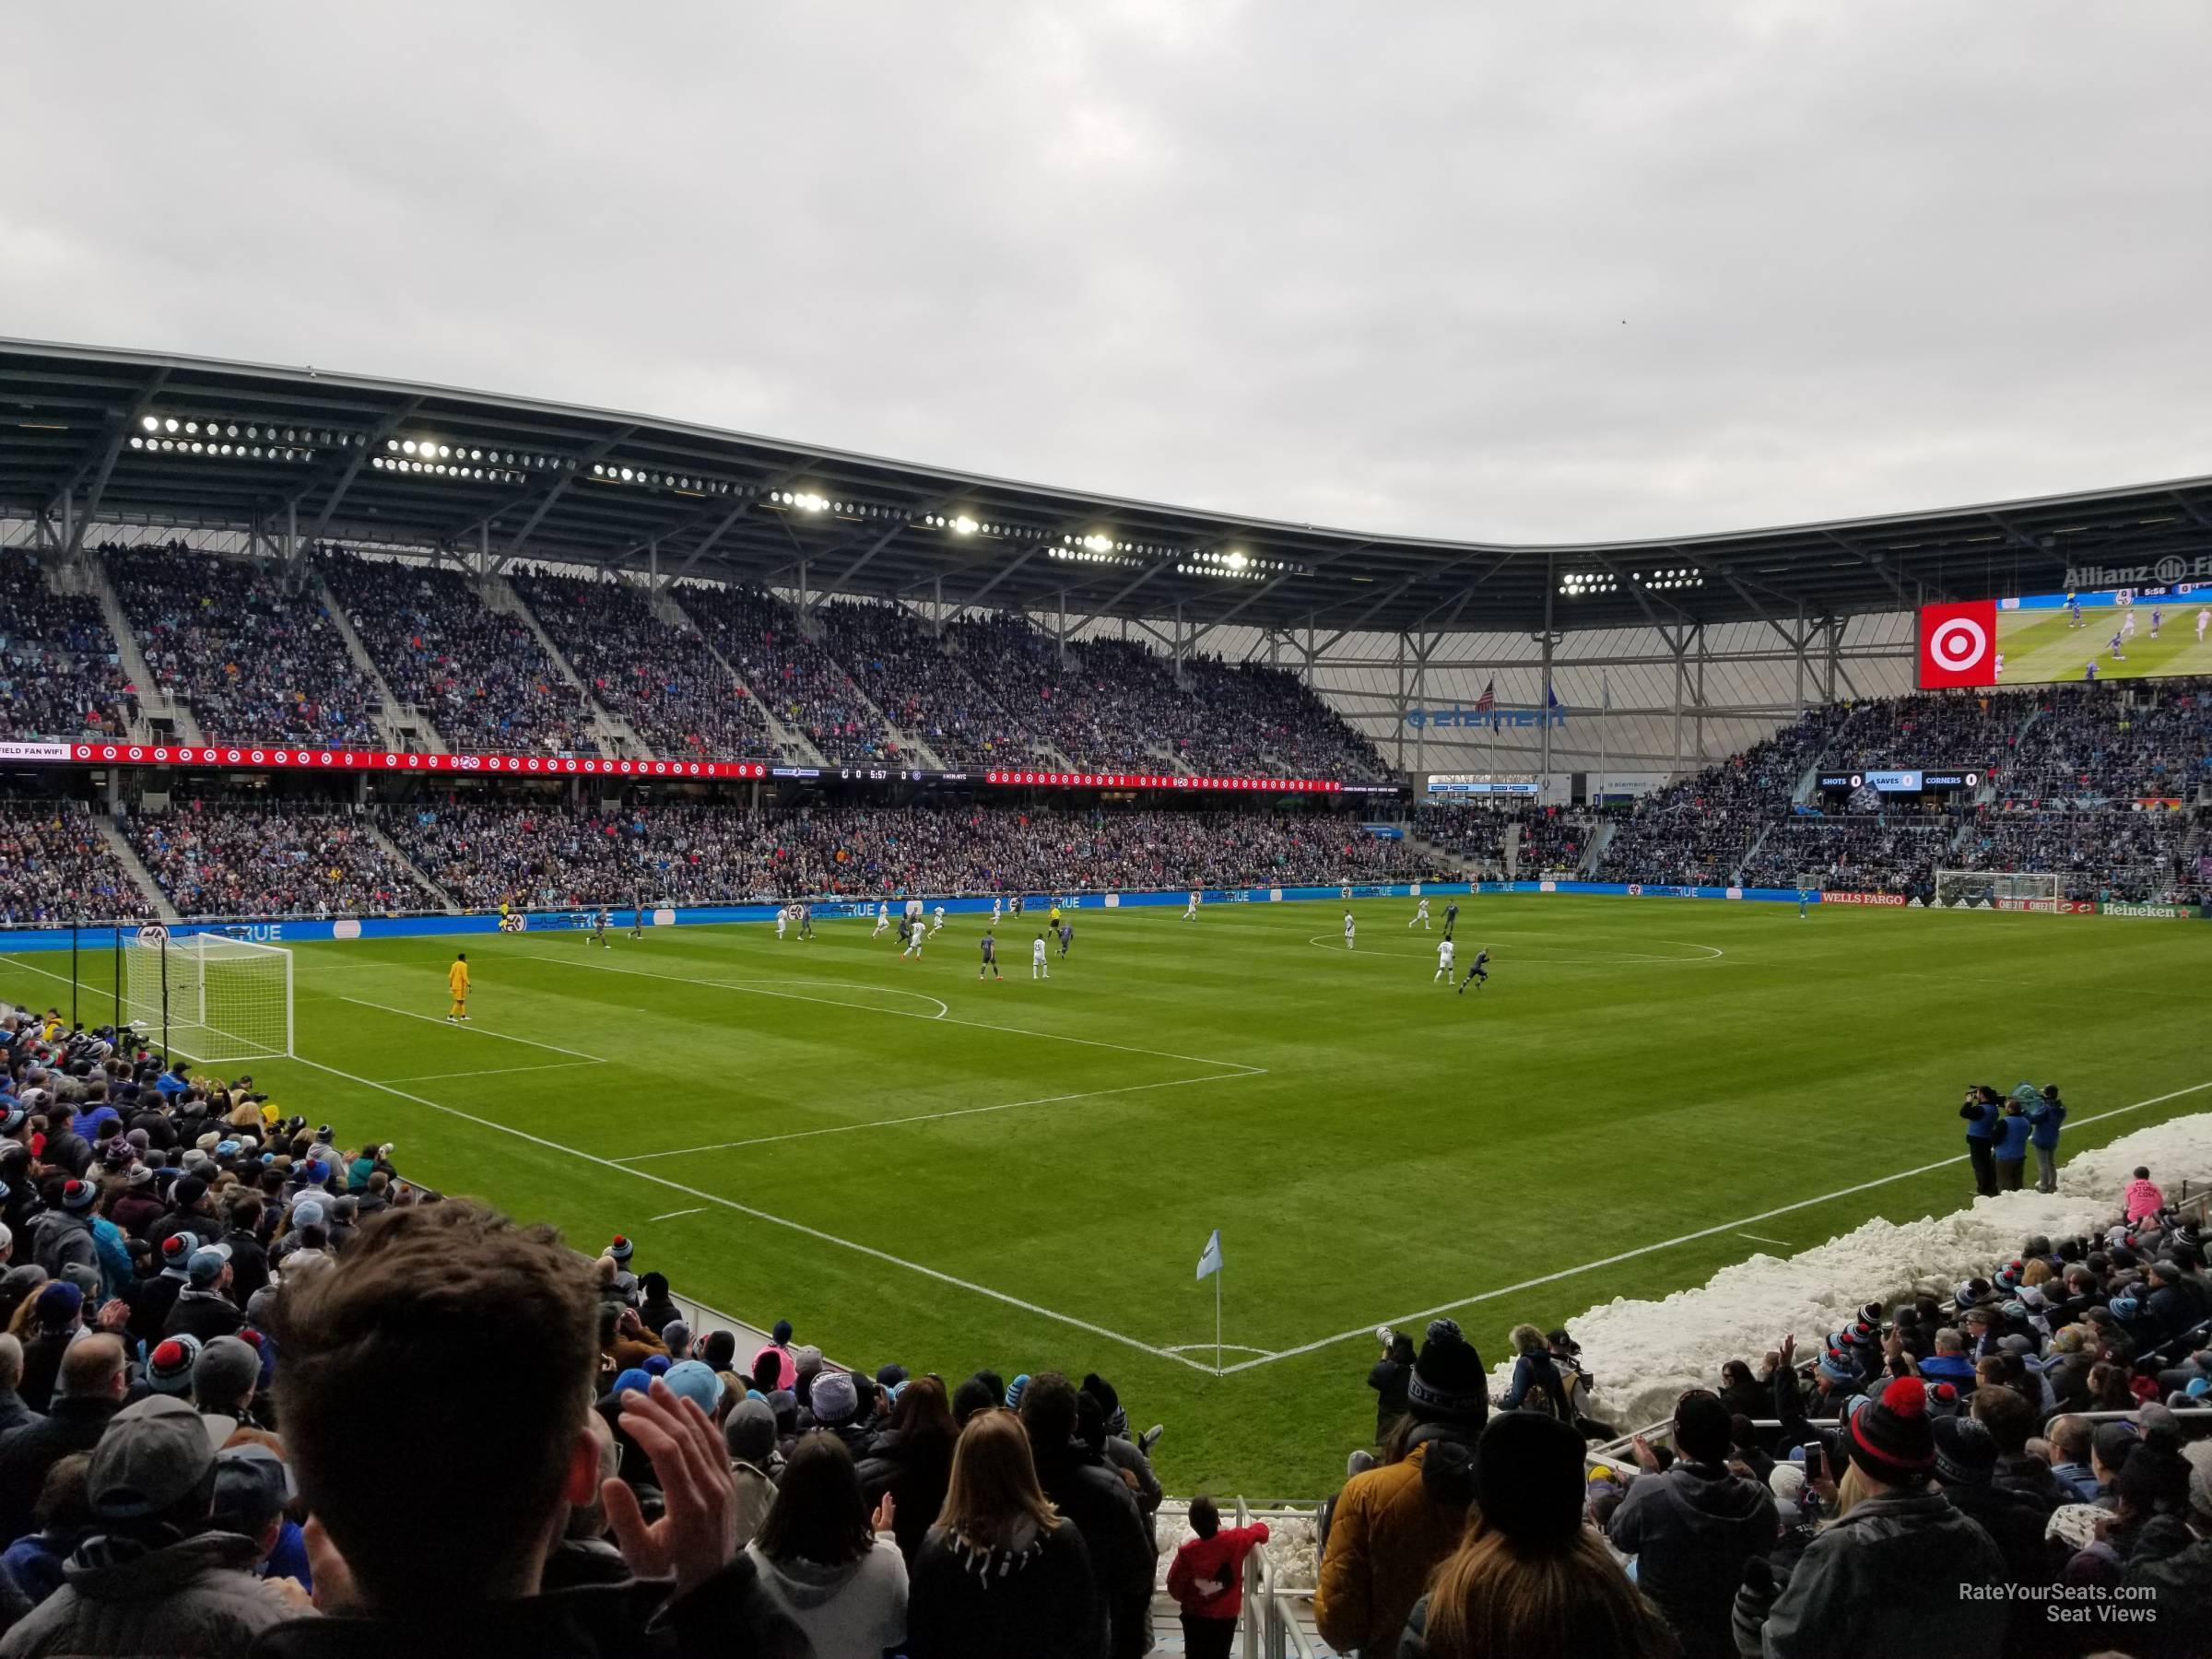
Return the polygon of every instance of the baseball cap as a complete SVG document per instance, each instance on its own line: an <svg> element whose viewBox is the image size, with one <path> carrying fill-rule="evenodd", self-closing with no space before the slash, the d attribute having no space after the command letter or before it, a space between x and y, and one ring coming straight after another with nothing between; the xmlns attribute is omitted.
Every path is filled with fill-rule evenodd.
<svg viewBox="0 0 2212 1659"><path fill-rule="evenodd" d="M231 1256L231 1250L228 1244L218 1242L203 1245L193 1253L187 1264L187 1276L194 1288L206 1288L214 1287Z"/></svg>
<svg viewBox="0 0 2212 1659"><path fill-rule="evenodd" d="M106 1520L125 1520L159 1514L177 1507L207 1478L216 1459L197 1414L188 1403L168 1395L154 1395L123 1409L111 1419L94 1449L87 1477L87 1500L95 1515Z"/></svg>
<svg viewBox="0 0 2212 1659"><path fill-rule="evenodd" d="M296 1488L288 1466L269 1447L256 1442L247 1442L216 1453L212 1521L215 1529L251 1537L257 1536L296 1496Z"/></svg>

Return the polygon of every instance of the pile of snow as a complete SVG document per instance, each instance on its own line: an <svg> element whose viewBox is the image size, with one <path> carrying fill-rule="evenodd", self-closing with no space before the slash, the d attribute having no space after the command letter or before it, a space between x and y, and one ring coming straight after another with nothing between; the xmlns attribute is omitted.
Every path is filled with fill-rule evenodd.
<svg viewBox="0 0 2212 1659"><path fill-rule="evenodd" d="M2194 1186L2212 1172L2212 1113L2200 1113L2148 1127L2069 1159L2061 1168L2058 1194L2018 1192L1980 1198L1958 1213L1903 1223L1877 1219L1785 1260L1763 1253L1722 1270L1701 1288L1680 1291L1657 1301L1615 1299L1569 1322L1594 1382L1593 1415L1627 1431L1666 1419L1683 1390L1718 1386L1720 1366L1733 1358L1757 1362L1786 1333L1795 1334L1801 1355L1850 1321L1866 1301L1891 1304L1924 1288L1943 1296L1970 1277L1988 1277L2031 1236L2065 1237L2107 1227L2118 1219L2121 1191L2136 1165L2147 1165L2171 1195L2185 1176ZM1492 1371L1493 1398L1510 1385L1511 1359Z"/></svg>

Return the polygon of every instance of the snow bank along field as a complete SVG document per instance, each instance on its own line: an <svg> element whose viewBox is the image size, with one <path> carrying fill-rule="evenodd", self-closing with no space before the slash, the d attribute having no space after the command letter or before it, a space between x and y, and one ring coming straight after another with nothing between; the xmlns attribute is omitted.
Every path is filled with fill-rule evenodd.
<svg viewBox="0 0 2212 1659"><path fill-rule="evenodd" d="M1103 1372L1140 1418L1171 1426L1157 1454L1170 1488L1318 1498L1340 1481L1344 1451L1371 1439L1372 1329L1450 1310L1495 1363L1513 1323L1573 1324L1611 1420L1649 1421L1723 1359L1833 1328L1840 1310L1935 1276L1951 1283L2043 1232L2098 1219L2135 1160L2176 1178L2211 1172L2212 1106L2206 1004L2212 928L2190 923L1735 903L1532 897L1462 900L1458 970L1487 947L1491 979L1464 994L1434 980L1444 900L1425 932L1409 900L1359 900L1348 950L1338 902L1075 912L1072 947L1031 978L1038 914L1000 924L1003 982L977 981L982 917L953 915L915 962L864 920L820 921L806 942L765 926L658 928L603 949L573 932L299 947L297 1061L253 1067L282 1103L400 1145L402 1165L423 1180L559 1222L586 1248L622 1231L687 1294L756 1323L784 1317L848 1363ZM1964 1085L2060 1082L2071 1107L2063 1191L1973 1204L1956 1107ZM444 972L459 942L475 970L472 1025L445 1024ZM1216 1376L1214 1287L1193 1269L1214 1228L1224 1236L1222 1368ZM6 990L44 997L54 958L7 960Z"/></svg>

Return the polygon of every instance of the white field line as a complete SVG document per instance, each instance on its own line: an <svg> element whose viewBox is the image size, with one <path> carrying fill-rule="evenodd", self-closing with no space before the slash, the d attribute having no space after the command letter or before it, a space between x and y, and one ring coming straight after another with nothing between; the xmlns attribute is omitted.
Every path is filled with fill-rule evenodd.
<svg viewBox="0 0 2212 1659"><path fill-rule="evenodd" d="M1262 1075L1266 1068L1241 1063L1160 1051L1065 1033L1002 1026L978 1020L947 1017L942 1022L964 1027L1208 1065L1249 1076ZM794 1000L829 1001L756 989L744 981L713 980L550 957L534 953L516 953L521 959L556 965L736 991L742 994L784 997ZM832 1006L888 1017L936 1021L940 1017L836 1001Z"/></svg>
<svg viewBox="0 0 2212 1659"><path fill-rule="evenodd" d="M294 1062L481 1127L643 1181L709 1206L719 1206L758 1221L769 1224L1065 1325L1139 1351L1211 1374L1211 1368L1189 1358L1100 1325L991 1288L873 1247L324 1064L294 1056Z"/></svg>
<svg viewBox="0 0 2212 1659"><path fill-rule="evenodd" d="M1239 1080L1247 1076L1264 1075L1264 1069L1252 1072L1228 1073L1043 1097L1012 1102L964 1108L814 1128L624 1157L614 1160L629 1165L653 1159L759 1146L841 1134L925 1123L1124 1094L1206 1083Z"/></svg>
<svg viewBox="0 0 2212 1659"><path fill-rule="evenodd" d="M1232 1343L1219 1343L1201 1342L1175 1346L1166 1351L1178 1354L1218 1349L1223 1352L1232 1351L1260 1355L1268 1355L1270 1350Z"/></svg>
<svg viewBox="0 0 2212 1659"><path fill-rule="evenodd" d="M706 1213L709 1206L694 1206L668 1212L650 1218L653 1223L692 1215Z"/></svg>
<svg viewBox="0 0 2212 1659"><path fill-rule="evenodd" d="M473 1023L462 1024L438 1017L352 996L338 996L336 1000L439 1026L449 1026L454 1030L533 1047L586 1061L604 1064L604 1057L532 1039L478 1027Z"/></svg>
<svg viewBox="0 0 2212 1659"><path fill-rule="evenodd" d="M1738 1236L1759 1242L1788 1248L1788 1241L1780 1240L1738 1230Z"/></svg>
<svg viewBox="0 0 2212 1659"><path fill-rule="evenodd" d="M1224 1375L1363 1337L1371 1339L1379 1323L1401 1329L1441 1315L1648 1255L1682 1244L1740 1230L1744 1226L1798 1211L1968 1161L1966 1154L1960 1154L1907 1170L1633 1249L1383 1321L1374 1322L1277 1352L1265 1359L1253 1359L1225 1369ZM2116 1117L2212 1088L2212 1079L2106 1112L2068 1120L2077 1125Z"/></svg>
<svg viewBox="0 0 2212 1659"><path fill-rule="evenodd" d="M1714 947L1700 946L1712 955L1690 957L1669 957L1623 952L1599 956L1520 955L1510 947L1504 958L1493 954L1493 961L1505 961L1519 969L1556 966L1586 966L1698 965L1721 959L1726 954ZM1310 935L1309 945L1346 955L1430 961L1438 959L1433 943L1426 949L1378 949L1355 946L1346 948L1340 935ZM1490 941L1466 941L1476 949L1485 948Z"/></svg>
<svg viewBox="0 0 2212 1659"><path fill-rule="evenodd" d="M949 1015L949 1007L941 998L899 987L857 984L833 980L826 981L801 979L783 976L771 976L755 980L717 982L723 987L809 984L840 989L868 991L885 995L904 997L934 1005L937 1011L931 1018L944 1018ZM865 1007L868 1005L856 1004L835 998L815 998L839 1006Z"/></svg>
<svg viewBox="0 0 2212 1659"><path fill-rule="evenodd" d="M577 1068L608 1063L596 1057L574 1060L459 1071L411 1075L387 1079L393 1082L406 1082L451 1079Z"/></svg>

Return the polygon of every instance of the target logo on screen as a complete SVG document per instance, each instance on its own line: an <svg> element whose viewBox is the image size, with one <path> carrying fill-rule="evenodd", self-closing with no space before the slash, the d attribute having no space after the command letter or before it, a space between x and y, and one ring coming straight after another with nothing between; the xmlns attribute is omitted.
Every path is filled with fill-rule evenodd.
<svg viewBox="0 0 2212 1659"><path fill-rule="evenodd" d="M1993 599L1962 603L1924 606L1920 611L1918 685L1924 689L1988 686L1995 684L1996 605Z"/></svg>

